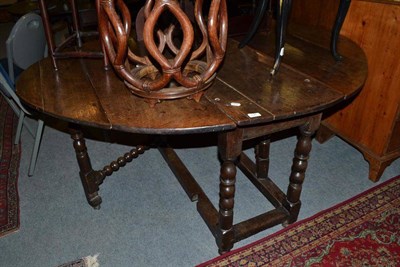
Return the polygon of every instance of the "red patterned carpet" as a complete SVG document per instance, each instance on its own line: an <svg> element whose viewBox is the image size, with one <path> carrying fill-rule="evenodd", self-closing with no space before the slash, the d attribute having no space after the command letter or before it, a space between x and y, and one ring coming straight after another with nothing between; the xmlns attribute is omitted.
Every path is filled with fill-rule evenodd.
<svg viewBox="0 0 400 267"><path fill-rule="evenodd" d="M238 249L200 265L197 267L226 266L352 266L400 266L400 175L330 209L321 212L312 217L296 223L274 234L242 248Z"/></svg>
<svg viewBox="0 0 400 267"><path fill-rule="evenodd" d="M18 119L13 111L4 99L2 95L0 95L0 151L1 155L0 168L0 237L19 229L19 216L18 193L17 185L19 164L20 160L20 146L15 146L13 143L13 139L17 124Z"/></svg>

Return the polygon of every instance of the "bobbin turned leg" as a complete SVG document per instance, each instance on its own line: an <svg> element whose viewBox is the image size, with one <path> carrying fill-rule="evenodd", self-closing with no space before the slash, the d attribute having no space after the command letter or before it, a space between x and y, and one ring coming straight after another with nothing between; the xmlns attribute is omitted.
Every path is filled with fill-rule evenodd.
<svg viewBox="0 0 400 267"><path fill-rule="evenodd" d="M307 168L309 156L311 149L312 136L318 127L320 123L320 116L318 115L310 122L304 125L300 126L300 135L297 142L294 155L290 177L290 181L287 192L287 198L289 207L287 207L290 214L288 221L284 222L284 225L293 223L297 220L301 205L300 197L302 189L302 185L305 177L305 173Z"/></svg>
<svg viewBox="0 0 400 267"><path fill-rule="evenodd" d="M219 230L218 237L217 241L219 249L219 253L222 254L229 251L233 246L234 241L233 220L234 195L235 193L236 167L232 160L225 160L221 166L220 181L220 189L219 212Z"/></svg>
<svg viewBox="0 0 400 267"><path fill-rule="evenodd" d="M232 132L223 133L219 135L218 146L220 155L223 162L220 171L220 194L219 205L218 228L216 236L219 253L222 254L232 249L235 239L233 225L233 214L235 190L236 174L236 162L241 152L242 144L242 131L234 131Z"/></svg>
<svg viewBox="0 0 400 267"><path fill-rule="evenodd" d="M81 181L84 189L87 200L90 205L96 209L99 209L102 201L101 197L98 194L99 188L99 184L96 182L101 179L99 179L99 172L94 171L91 164L84 138L79 126L75 125L70 125L70 133L73 140L73 145L76 153L76 157L79 165Z"/></svg>

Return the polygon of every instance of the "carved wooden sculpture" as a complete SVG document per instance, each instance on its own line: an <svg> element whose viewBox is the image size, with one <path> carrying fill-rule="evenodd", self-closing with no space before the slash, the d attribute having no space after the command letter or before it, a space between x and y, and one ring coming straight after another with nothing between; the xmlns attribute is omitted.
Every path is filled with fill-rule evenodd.
<svg viewBox="0 0 400 267"><path fill-rule="evenodd" d="M122 0L100 0L99 28L109 61L131 92L139 96L149 99L150 104L153 105L163 99L173 99L185 97L191 97L198 101L205 90L211 85L217 70L224 57L227 40L227 8L225 0L212 0L207 18L203 15L203 0L195 1L194 17L196 22L194 26L182 9L178 0L147 0L145 4L144 43L148 56L138 55L128 47L128 38L131 26L131 17L128 9ZM160 26L161 17L167 15L174 17L167 20L171 23L163 30ZM200 32L200 40L195 39L195 26ZM175 39L177 32L182 34L181 38Z"/></svg>

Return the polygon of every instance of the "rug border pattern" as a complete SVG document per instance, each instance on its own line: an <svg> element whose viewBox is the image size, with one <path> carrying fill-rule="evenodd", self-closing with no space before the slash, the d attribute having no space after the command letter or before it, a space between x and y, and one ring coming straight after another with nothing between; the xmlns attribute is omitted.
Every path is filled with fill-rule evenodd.
<svg viewBox="0 0 400 267"><path fill-rule="evenodd" d="M1 134L2 140L0 150L1 148L1 154L0 179L7 179L7 188L5 192L5 198L3 199L6 203L5 211L7 218L7 223L3 225L0 225L0 238L18 230L20 226L20 222L18 184L19 169L21 150L20 144L14 146L13 139L15 135L17 121L18 119L14 112L2 96L1 97L0 101L1 109L1 118L0 123L3 128Z"/></svg>
<svg viewBox="0 0 400 267"><path fill-rule="evenodd" d="M197 266L199 267L214 266L227 266L226 263L231 263L257 252L285 239L296 237L296 233L307 229L318 223L333 223L328 221L340 213L352 210L356 207L359 213L360 217L354 220L349 224L345 219L334 226L335 235L339 232L343 233L352 228L356 227L366 218L370 218L374 217L382 211L387 209L387 205L391 206L400 201L397 190L400 188L400 176L396 176L369 189L349 199L337 204L332 207L319 212L313 216L297 222L268 236L208 261ZM315 247L315 242L321 243L332 238L328 232L320 234L313 242L309 242L303 243L299 242L290 253L280 257L279 260L275 260L268 262L273 266L277 264L277 261L285 262L294 256L307 252L311 247ZM375 207L368 205L362 205L368 201L375 201ZM386 193L384 197L390 199L381 200L383 191Z"/></svg>

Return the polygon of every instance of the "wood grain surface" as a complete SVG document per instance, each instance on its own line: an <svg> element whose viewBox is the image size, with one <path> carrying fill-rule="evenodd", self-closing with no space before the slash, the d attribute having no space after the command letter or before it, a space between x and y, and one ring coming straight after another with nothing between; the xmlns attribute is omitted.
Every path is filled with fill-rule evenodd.
<svg viewBox="0 0 400 267"><path fill-rule="evenodd" d="M268 52L272 43L266 43L270 38L262 34L256 37L252 45L239 50L237 41L230 39L228 46L225 61L218 74L218 78L198 104L190 99L166 100L151 108L145 99L132 95L118 76L112 70L104 71L101 60L91 59L63 59L58 61L60 67L57 72L52 67L48 58L34 65L24 72L18 82L17 87L18 94L26 104L43 113L71 122L103 128L120 130L129 132L162 134L221 131L239 126L265 123L292 118L321 111L358 92L364 83L367 71L364 54L355 44L347 39L343 39L343 46L354 53L345 53L345 61L337 63L333 60L328 49L321 40L322 32L302 38L292 37L288 38L287 52L278 75L271 77L269 73L273 60L273 55Z"/></svg>

